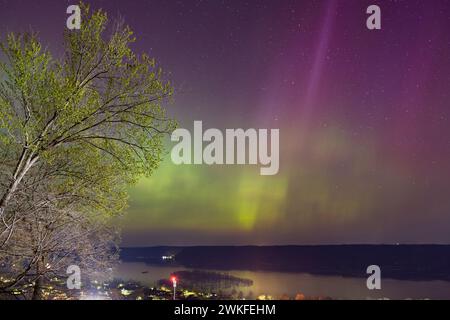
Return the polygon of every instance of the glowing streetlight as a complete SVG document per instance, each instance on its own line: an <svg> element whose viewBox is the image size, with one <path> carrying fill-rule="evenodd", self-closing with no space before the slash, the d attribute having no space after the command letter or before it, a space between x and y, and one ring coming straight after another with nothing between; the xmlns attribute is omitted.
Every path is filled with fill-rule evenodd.
<svg viewBox="0 0 450 320"><path fill-rule="evenodd" d="M176 300L176 294L177 278L174 276L172 276L171 279L173 286L173 300Z"/></svg>

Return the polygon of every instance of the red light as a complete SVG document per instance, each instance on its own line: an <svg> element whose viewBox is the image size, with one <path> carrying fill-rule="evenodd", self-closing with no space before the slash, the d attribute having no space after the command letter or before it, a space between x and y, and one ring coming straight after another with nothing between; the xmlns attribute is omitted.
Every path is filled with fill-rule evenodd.
<svg viewBox="0 0 450 320"><path fill-rule="evenodd" d="M173 283L177 281L176 277L174 275L173 277L172 275L171 280Z"/></svg>

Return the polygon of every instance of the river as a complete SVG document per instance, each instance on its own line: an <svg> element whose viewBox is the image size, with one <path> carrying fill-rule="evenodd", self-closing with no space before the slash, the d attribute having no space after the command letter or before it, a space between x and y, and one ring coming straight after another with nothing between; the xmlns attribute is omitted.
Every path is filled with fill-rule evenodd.
<svg viewBox="0 0 450 320"><path fill-rule="evenodd" d="M382 279L381 290L368 290L366 286L366 279L350 277L314 275L298 273L230 270L226 273L239 277L253 280L253 285L249 287L237 287L237 292L242 291L245 297L251 292L254 297L261 295L269 295L277 299L285 294L292 298L298 293L309 297L326 296L335 299L379 299L383 298L396 299L450 299L450 282L444 281L412 281L388 279ZM168 279L172 272L192 269L181 267L149 265L144 263L124 262L119 265L115 272L115 277L125 280L137 281L149 287L156 286L159 279Z"/></svg>

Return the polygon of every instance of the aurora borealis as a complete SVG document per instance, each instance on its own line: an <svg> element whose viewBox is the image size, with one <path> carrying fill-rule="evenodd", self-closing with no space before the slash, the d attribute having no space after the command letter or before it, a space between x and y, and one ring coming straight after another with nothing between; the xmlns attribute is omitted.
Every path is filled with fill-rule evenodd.
<svg viewBox="0 0 450 320"><path fill-rule="evenodd" d="M256 166L235 166L173 165L169 154L154 175L130 189L130 206L121 222L125 245L301 244L322 243L450 243L450 39L450 2L442 0L424 1L309 0L195 1L109 0L105 1L87 1L95 8L103 8L113 16L119 14L133 29L137 38L135 49L156 58L176 86L176 94L168 109L183 128L191 128L194 120L202 120L205 126L217 128L280 128L280 170L276 176L260 176ZM43 42L58 51L66 16L67 1L18 1L0 1L0 32L38 30ZM378 3L382 12L382 29L371 31L366 28L366 7Z"/></svg>

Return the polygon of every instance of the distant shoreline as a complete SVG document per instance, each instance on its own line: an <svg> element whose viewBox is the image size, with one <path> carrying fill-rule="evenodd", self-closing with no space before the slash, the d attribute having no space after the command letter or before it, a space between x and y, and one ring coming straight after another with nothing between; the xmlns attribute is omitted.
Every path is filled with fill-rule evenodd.
<svg viewBox="0 0 450 320"><path fill-rule="evenodd" d="M435 245L431 244L421 245L368 245L306 245L266 246L176 246L132 247L121 248L121 259L125 262L141 262L154 265L182 266L188 268L218 270L242 270L305 273L316 275L337 275L347 277L367 277L366 270L369 265L379 265L382 271L383 278L423 281L438 280L450 281L450 245ZM172 257L163 261L162 256Z"/></svg>

